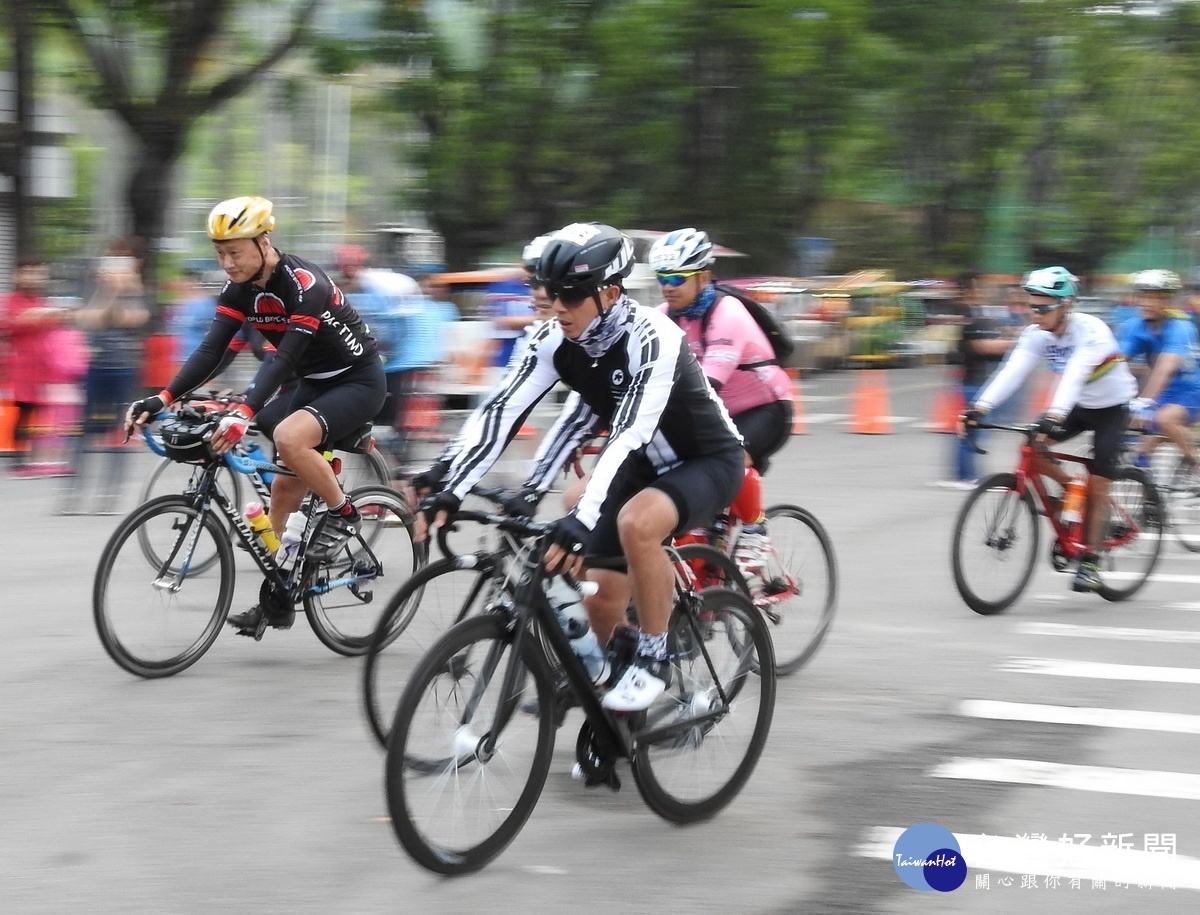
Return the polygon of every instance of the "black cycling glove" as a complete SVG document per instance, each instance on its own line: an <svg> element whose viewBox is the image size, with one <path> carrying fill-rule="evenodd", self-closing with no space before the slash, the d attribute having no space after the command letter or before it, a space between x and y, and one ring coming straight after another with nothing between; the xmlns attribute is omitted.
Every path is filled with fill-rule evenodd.
<svg viewBox="0 0 1200 915"><path fill-rule="evenodd" d="M131 403L130 416L135 420L144 413L148 413L152 417L165 409L167 405L163 398L159 394Z"/></svg>
<svg viewBox="0 0 1200 915"><path fill-rule="evenodd" d="M440 490L450 465L443 462L435 462L430 468L414 475L410 481L413 488L418 494L425 492L436 492Z"/></svg>
<svg viewBox="0 0 1200 915"><path fill-rule="evenodd" d="M443 491L425 496L419 504L419 510L424 516L429 525L433 525L439 513L445 511L450 518L457 512L461 505L461 500L449 492Z"/></svg>
<svg viewBox="0 0 1200 915"><path fill-rule="evenodd" d="M1039 419L1037 423L1037 432L1044 435L1053 440L1061 440L1065 435L1065 429L1061 420L1049 414L1043 414Z"/></svg>
<svg viewBox="0 0 1200 915"><path fill-rule="evenodd" d="M569 514L551 523L547 536L548 543L556 544L563 548L567 553L574 555L583 555L590 532L574 515Z"/></svg>
<svg viewBox="0 0 1200 915"><path fill-rule="evenodd" d="M500 502L505 512L510 515L531 518L535 515L543 494L534 489L528 488L522 488L519 492L507 494Z"/></svg>
<svg viewBox="0 0 1200 915"><path fill-rule="evenodd" d="M974 408L969 408L961 415L961 420L964 426L969 429L977 426L982 420L985 414Z"/></svg>

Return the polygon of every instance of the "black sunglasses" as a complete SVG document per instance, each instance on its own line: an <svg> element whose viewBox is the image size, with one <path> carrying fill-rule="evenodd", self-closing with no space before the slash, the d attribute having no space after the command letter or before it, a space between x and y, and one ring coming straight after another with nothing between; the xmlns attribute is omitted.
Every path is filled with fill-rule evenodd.
<svg viewBox="0 0 1200 915"><path fill-rule="evenodd" d="M563 286L552 284L544 284L545 291L552 300L558 300L568 307L575 307L580 305L589 298L598 295L600 287L592 286Z"/></svg>

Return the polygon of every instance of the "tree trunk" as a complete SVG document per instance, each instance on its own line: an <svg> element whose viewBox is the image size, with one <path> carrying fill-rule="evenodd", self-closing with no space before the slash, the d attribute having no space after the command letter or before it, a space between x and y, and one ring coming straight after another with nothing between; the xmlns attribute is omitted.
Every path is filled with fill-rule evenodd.
<svg viewBox="0 0 1200 915"><path fill-rule="evenodd" d="M164 237L166 205L172 198L172 181L177 155L166 149L143 145L138 158L138 164L130 176L127 193L132 223L132 232L143 246L142 277L148 304L152 307L153 322L158 323L157 300L158 259Z"/></svg>
<svg viewBox="0 0 1200 915"><path fill-rule="evenodd" d="M35 207L30 194L28 167L28 141L33 131L35 33L29 4L24 0L9 0L5 3L12 31L16 102L15 109L16 121L12 147L13 211L17 260L35 254L34 247L36 238Z"/></svg>

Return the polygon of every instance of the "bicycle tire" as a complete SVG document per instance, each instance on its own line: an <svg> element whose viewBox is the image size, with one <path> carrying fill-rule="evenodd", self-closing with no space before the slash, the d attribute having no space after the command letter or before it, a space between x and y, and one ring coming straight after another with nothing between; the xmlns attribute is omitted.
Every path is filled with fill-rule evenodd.
<svg viewBox="0 0 1200 915"><path fill-rule="evenodd" d="M193 665L208 649L219 634L233 598L235 579L234 558L227 531L211 514L202 514L185 496L162 496L136 509L120 523L102 550L93 585L93 617L102 646L118 666L140 677L151 679L174 675ZM213 560L188 566L181 582L166 580L168 571L178 575L180 567L168 565L194 530L196 538L190 547L193 559L197 549L212 550ZM137 535L151 527L175 545L172 549L163 548L164 559L154 562L142 548ZM214 563L216 592L210 608L201 592L211 581ZM147 628L163 648L152 647L150 638L141 634L143 616L152 625ZM161 516L170 516L164 526L157 523ZM197 532L193 526L198 523L204 525Z"/></svg>
<svg viewBox="0 0 1200 915"><path fill-rule="evenodd" d="M368 609L380 587L399 587L424 565L425 548L412 540L413 518L401 496L389 488L370 486L351 491L348 497L363 517L359 529L330 559L304 562L302 600L306 616L318 640L336 653L350 657L363 655L368 649L376 627L376 615Z"/></svg>
<svg viewBox="0 0 1200 915"><path fill-rule="evenodd" d="M342 467L341 482L346 492L367 487L381 487L391 489L392 478L391 469L385 458L375 449L364 452L335 452L341 461Z"/></svg>
<svg viewBox="0 0 1200 915"><path fill-rule="evenodd" d="M1129 599L1144 586L1156 567L1161 553L1163 537L1163 512L1159 493L1150 475L1140 468L1124 466L1118 468L1112 480L1111 505L1106 536L1106 547L1099 557L1101 585L1097 592L1106 601L1121 601ZM1136 524L1141 534L1127 543L1109 547L1110 538L1121 536L1117 525L1128 525L1131 520ZM1127 563L1133 564L1132 572L1118 568L1118 563L1123 566ZM1118 586L1119 581L1127 581L1128 585Z"/></svg>
<svg viewBox="0 0 1200 915"><path fill-rule="evenodd" d="M205 471L203 466L185 464L164 458L149 475L139 495L138 504L143 504L166 495L187 495L195 491L197 476ZM240 475L226 465L217 469L218 483L235 506L241 505L242 494ZM150 543L142 536L139 541L148 561L152 563L161 562L161 557L155 556ZM211 515L226 530L230 543L234 542L236 536L231 528L227 525L223 516ZM184 470L188 473L187 479L173 472L176 468ZM155 495L154 491L161 487L167 491Z"/></svg>
<svg viewBox="0 0 1200 915"><path fill-rule="evenodd" d="M1173 468L1167 480L1160 483L1156 476L1151 475L1158 488L1165 515L1165 527L1169 527L1182 547L1189 552L1200 552L1200 489L1194 475L1184 468L1179 451L1174 449L1175 459Z"/></svg>
<svg viewBox="0 0 1200 915"><path fill-rule="evenodd" d="M702 543L685 543L672 547L680 562L688 566L695 586L699 589L709 586L728 586L750 597L751 590L743 575L730 555L712 546Z"/></svg>
<svg viewBox="0 0 1200 915"><path fill-rule="evenodd" d="M775 505L766 510L766 526L773 562L777 562L784 573L771 583L772 587L760 582L752 599L763 614L770 630L775 651L777 676L785 676L794 673L807 663L820 647L829 633L836 610L839 584L836 560L831 539L822 525L809 510L793 505Z"/></svg>
<svg viewBox="0 0 1200 915"><path fill-rule="evenodd" d="M514 709L522 703L522 695L500 696L514 636L506 617L492 615L468 618L447 631L417 665L396 709L385 764L385 789L393 830L405 851L420 866L445 876L477 871L501 853L518 834L538 801L551 765L556 731L551 708L552 688L533 639L524 639L518 681L527 699L537 699L534 713ZM503 722L502 736L496 739L492 755L481 759L479 752L495 711ZM477 837L466 837L465 819L474 812L487 820ZM422 714L426 699L444 701L447 705L429 725ZM473 707L470 716L460 713L463 702Z"/></svg>
<svg viewBox="0 0 1200 915"><path fill-rule="evenodd" d="M952 566L955 583L960 595L972 610L982 615L996 614L1006 609L1020 597L1032 576L1037 554L1039 539L1038 517L1031 493L1027 490L1019 496L1015 493L1016 475L1012 473L998 473L984 479L967 497L956 519L952 541ZM1009 550L1016 546L1027 551L1015 567L1015 583L1007 590L1002 590L997 596L983 595L980 581L969 581L964 556L968 538L971 544L984 546L984 562L990 564L1000 563L1002 569ZM992 493L999 493L1000 503L992 517L985 515L982 519L982 531L968 533L966 528L981 504ZM1028 519L1027 529L1017 530L1021 518ZM1010 524L1001 531L997 525Z"/></svg>
<svg viewBox="0 0 1200 915"><path fill-rule="evenodd" d="M414 664L447 630L477 609L481 612L494 597L503 580L492 567L476 563L473 557L455 556L434 561L423 567L395 592L380 616L366 653L362 679L362 692L365 714L372 733L382 746L386 746L398 700ZM407 633L403 645L389 652L401 635ZM408 632L419 613L422 623Z"/></svg>
<svg viewBox="0 0 1200 915"><path fill-rule="evenodd" d="M665 696L647 711L633 737L632 772L640 794L653 812L674 823L691 823L710 818L730 803L749 779L762 753L771 726L776 696L776 678L773 646L763 618L748 597L731 588L708 588L698 594L698 615L676 608L669 631L668 654L672 660L672 681ZM712 757L728 752L728 764L722 765ZM703 779L715 775L715 785L704 787Z"/></svg>

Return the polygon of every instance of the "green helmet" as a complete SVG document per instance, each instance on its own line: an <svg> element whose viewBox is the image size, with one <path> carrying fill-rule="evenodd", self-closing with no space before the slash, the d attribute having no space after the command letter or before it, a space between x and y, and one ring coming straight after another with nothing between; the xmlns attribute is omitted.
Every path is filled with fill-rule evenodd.
<svg viewBox="0 0 1200 915"><path fill-rule="evenodd" d="M1059 266L1053 266L1032 271L1024 277L1021 285L1024 290L1033 294L1063 299L1072 298L1078 293L1078 278L1071 274L1066 268Z"/></svg>

